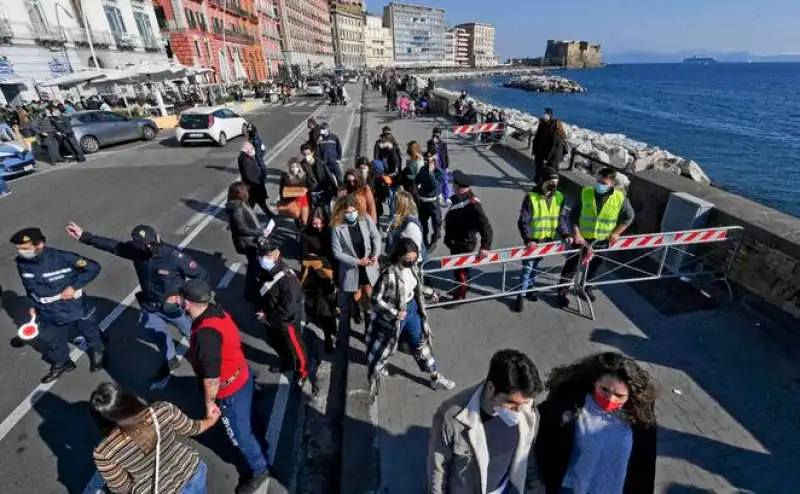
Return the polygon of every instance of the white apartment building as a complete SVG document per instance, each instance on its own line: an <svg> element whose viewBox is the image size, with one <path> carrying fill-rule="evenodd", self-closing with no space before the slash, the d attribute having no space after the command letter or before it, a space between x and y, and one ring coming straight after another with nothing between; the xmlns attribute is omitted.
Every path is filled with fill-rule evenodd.
<svg viewBox="0 0 800 494"><path fill-rule="evenodd" d="M330 11L334 49L334 58L337 66L348 69L358 69L363 68L365 64L364 15L348 5L341 5L333 4Z"/></svg>
<svg viewBox="0 0 800 494"><path fill-rule="evenodd" d="M383 26L383 19L381 15L373 15L367 14L364 33L366 66L370 68L381 67L392 67L394 64L394 52L392 34L391 29Z"/></svg>
<svg viewBox="0 0 800 494"><path fill-rule="evenodd" d="M118 68L146 61L167 63L168 59L150 0L0 0L0 95L0 103L12 103L39 98L41 93L59 92L56 88L39 89L37 84L72 71L94 66L89 45L90 37L94 48L98 66L102 68Z"/></svg>
<svg viewBox="0 0 800 494"><path fill-rule="evenodd" d="M456 41L456 34L455 29L448 29L445 34L445 60L444 65L449 66L455 66Z"/></svg>
<svg viewBox="0 0 800 494"><path fill-rule="evenodd" d="M495 49L495 29L494 25L485 23L473 22L457 25L456 29L462 29L467 33L468 43L468 64L473 67L479 67L494 66L498 64L498 59Z"/></svg>
<svg viewBox="0 0 800 494"><path fill-rule="evenodd" d="M470 36L466 29L459 27L453 28L454 48L454 56L453 60L455 65L464 67L469 66L469 58Z"/></svg>

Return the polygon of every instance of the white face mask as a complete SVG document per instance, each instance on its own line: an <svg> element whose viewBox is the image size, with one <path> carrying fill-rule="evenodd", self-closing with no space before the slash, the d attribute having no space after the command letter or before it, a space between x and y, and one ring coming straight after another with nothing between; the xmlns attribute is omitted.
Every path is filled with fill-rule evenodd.
<svg viewBox="0 0 800 494"><path fill-rule="evenodd" d="M275 260L269 257L263 257L259 258L259 263L262 268L267 271L271 271L274 268L275 264Z"/></svg>
<svg viewBox="0 0 800 494"><path fill-rule="evenodd" d="M23 249L17 250L17 253L20 258L27 259L32 259L36 257L37 255L36 248L31 248L33 249Z"/></svg>
<svg viewBox="0 0 800 494"><path fill-rule="evenodd" d="M544 114L546 115L543 115L542 119L545 121L549 121L551 118L552 117L548 114Z"/></svg>
<svg viewBox="0 0 800 494"><path fill-rule="evenodd" d="M500 419L509 427L513 427L518 425L520 421L520 413L516 412L504 407L495 406L493 410Z"/></svg>

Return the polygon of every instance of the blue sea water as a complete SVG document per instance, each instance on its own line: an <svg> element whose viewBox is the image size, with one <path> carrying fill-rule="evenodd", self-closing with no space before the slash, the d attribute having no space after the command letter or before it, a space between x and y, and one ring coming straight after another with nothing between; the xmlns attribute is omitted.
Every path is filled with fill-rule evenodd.
<svg viewBox="0 0 800 494"><path fill-rule="evenodd" d="M610 66L602 69L562 71L558 74L577 81L589 90L586 94L544 94L500 87L503 78L441 81L440 86L456 90L464 89L477 98L499 106L512 107L538 115L547 107L553 108L557 117L569 123L602 132L621 133L698 162L715 185L793 215L800 216L800 64L727 64L703 65L676 64Z"/></svg>

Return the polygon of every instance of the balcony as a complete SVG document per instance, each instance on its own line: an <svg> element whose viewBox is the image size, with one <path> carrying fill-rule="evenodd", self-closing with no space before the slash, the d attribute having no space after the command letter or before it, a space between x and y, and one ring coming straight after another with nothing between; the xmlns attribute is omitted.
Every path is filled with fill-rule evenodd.
<svg viewBox="0 0 800 494"><path fill-rule="evenodd" d="M114 41L114 37L111 32L105 31L96 31L92 30L91 35L91 40L94 47L110 47ZM69 31L69 37L78 46L89 46L89 41L86 29L78 29L73 29Z"/></svg>
<svg viewBox="0 0 800 494"><path fill-rule="evenodd" d="M154 36L148 36L143 36L143 44L145 51L152 52L160 52L163 47L163 43L158 39Z"/></svg>
<svg viewBox="0 0 800 494"><path fill-rule="evenodd" d="M14 37L14 33L11 26L10 22L5 17L0 20L0 43L7 44L11 42Z"/></svg>
<svg viewBox="0 0 800 494"><path fill-rule="evenodd" d="M138 36L126 33L118 32L113 32L113 36L118 50L123 51L133 51L138 47L142 46L141 41Z"/></svg>
<svg viewBox="0 0 800 494"><path fill-rule="evenodd" d="M242 7L241 4L237 3L233 0L209 0L209 5L214 6L232 14L245 18L255 17L252 11Z"/></svg>
<svg viewBox="0 0 800 494"><path fill-rule="evenodd" d="M38 22L29 23L28 26L36 42L45 45L62 45L66 43L67 38L66 34L62 28L46 26Z"/></svg>

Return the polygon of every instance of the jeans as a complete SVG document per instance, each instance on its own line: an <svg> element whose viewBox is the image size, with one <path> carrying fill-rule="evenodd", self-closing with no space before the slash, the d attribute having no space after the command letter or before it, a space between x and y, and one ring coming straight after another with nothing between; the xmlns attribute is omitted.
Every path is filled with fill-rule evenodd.
<svg viewBox="0 0 800 494"><path fill-rule="evenodd" d="M206 463L201 460L195 473L181 489L180 494L206 494L207 490L206 487L207 467Z"/></svg>
<svg viewBox="0 0 800 494"><path fill-rule="evenodd" d="M520 290L527 290L533 283L535 279L535 274L534 272L542 259L541 257L539 258L529 259L522 261L522 266L521 283Z"/></svg>
<svg viewBox="0 0 800 494"><path fill-rule="evenodd" d="M150 341L156 344L163 353L167 362L176 356L175 346L172 336L167 330L167 323L171 324L178 328L184 337L188 338L190 334L192 321L188 315L182 312L178 315L174 317L167 316L159 312L152 312L142 309L139 324L144 330Z"/></svg>
<svg viewBox="0 0 800 494"><path fill-rule="evenodd" d="M99 327L94 317L95 308L91 308L89 313L85 318L63 325L42 325L40 336L50 345L46 353L46 357L50 364L56 367L60 367L67 364L70 360L68 342L71 336L69 331L73 326L81 336L85 338L88 348L95 352L103 352L104 346L101 339Z"/></svg>
<svg viewBox="0 0 800 494"><path fill-rule="evenodd" d="M421 371L428 373L436 372L436 364L424 335L423 328L424 323L420 315L418 304L414 298L406 304L406 318L401 329L401 338L405 337L412 348L414 357Z"/></svg>
<svg viewBox="0 0 800 494"><path fill-rule="evenodd" d="M251 409L254 386L252 374L244 386L230 397L217 400L222 414L221 420L231 442L242 454L253 476L257 476L265 472L268 468L268 462L257 439L253 433L251 420L252 408Z"/></svg>

